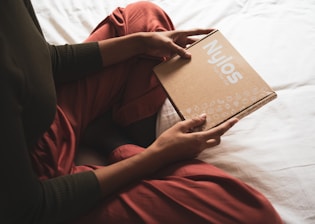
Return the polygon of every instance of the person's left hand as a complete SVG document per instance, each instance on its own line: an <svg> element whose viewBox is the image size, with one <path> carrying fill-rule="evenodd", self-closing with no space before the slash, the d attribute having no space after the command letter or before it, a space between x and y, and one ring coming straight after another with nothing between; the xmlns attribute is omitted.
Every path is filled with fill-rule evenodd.
<svg viewBox="0 0 315 224"><path fill-rule="evenodd" d="M238 118L232 118L217 126L213 128L207 130L192 132L196 127L200 127L202 125L206 122L206 114L201 115L201 116L179 122L174 125L161 134L146 150L154 150L156 158L157 158L161 161L161 165L166 165L174 163L174 162L188 159L192 159L199 155L205 149L213 147L220 144L222 135L225 133L238 122Z"/></svg>
<svg viewBox="0 0 315 224"><path fill-rule="evenodd" d="M146 32L142 33L144 38L143 37L144 42L143 47L144 47L143 52L144 54L155 57L164 57L168 58L177 53L181 58L190 58L191 56L185 48L188 45L193 43L196 39L191 38L191 36L207 34L214 30L212 29L195 29L193 30L179 31L179 30L159 32Z"/></svg>

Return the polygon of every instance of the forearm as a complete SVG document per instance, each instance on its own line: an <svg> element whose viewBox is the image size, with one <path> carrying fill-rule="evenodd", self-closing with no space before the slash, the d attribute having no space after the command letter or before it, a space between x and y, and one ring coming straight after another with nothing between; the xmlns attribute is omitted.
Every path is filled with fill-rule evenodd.
<svg viewBox="0 0 315 224"><path fill-rule="evenodd" d="M234 125L239 120L233 118L214 128L208 130L197 132L191 132L191 130L204 124L206 120L206 115L202 114L201 116L192 119L179 122L164 132L145 150L133 156L114 164L94 171L100 185L103 196L107 196L128 184L146 177L160 169L178 161L189 160L194 158L205 149L213 147L220 143L220 137Z"/></svg>
<svg viewBox="0 0 315 224"><path fill-rule="evenodd" d="M143 53L143 37L142 33L136 33L130 35L103 40L98 42L102 59L103 66L108 66L125 60L139 54Z"/></svg>
<svg viewBox="0 0 315 224"><path fill-rule="evenodd" d="M162 159L157 149L149 148L136 155L121 161L94 171L99 182L103 196L107 196L130 183L137 181L148 176L156 171L166 165L165 160Z"/></svg>

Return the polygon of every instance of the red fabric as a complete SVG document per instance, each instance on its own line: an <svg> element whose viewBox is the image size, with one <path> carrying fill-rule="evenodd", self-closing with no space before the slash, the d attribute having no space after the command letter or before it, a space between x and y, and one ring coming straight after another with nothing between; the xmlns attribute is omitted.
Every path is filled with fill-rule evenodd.
<svg viewBox="0 0 315 224"><path fill-rule="evenodd" d="M177 163L162 170L152 177L132 184L109 198L100 202L93 210L72 222L77 224L124 223L222 223L226 224L231 223L281 223L279 216L265 197L247 185L209 164L196 160ZM98 74L72 84L65 85L58 89L58 106L55 120L50 129L46 132L36 148L32 153L34 168L40 178L44 179L98 168L92 165L76 166L74 160L78 141L82 131L88 124L93 119L110 108L114 108L115 120L124 125L156 113L165 99L165 94L152 74L152 67L159 61L140 57L125 62L105 69ZM93 41L127 34L139 31L173 30L173 25L166 14L158 7L147 1L128 5L125 9L119 7L97 27L87 41ZM125 145L115 149L110 158L112 163L119 161L145 150L135 145Z"/></svg>
<svg viewBox="0 0 315 224"><path fill-rule="evenodd" d="M82 166L75 166L74 162L75 152L79 142L82 132L92 120L99 116L110 109L113 109L113 117L116 122L123 126L150 116L156 113L162 105L166 97L166 95L153 73L152 68L156 64L160 63L161 59L139 56L118 64L106 68L97 73L76 82L64 84L57 87L58 106L55 120L48 131L44 135L36 148L31 154L34 168L40 178L43 179L85 170L93 169L97 167L92 165ZM86 41L96 41L129 34L142 31L164 31L174 29L173 25L167 14L158 7L148 2L138 2L140 3L131 4L124 8L118 8L109 16L104 19L92 33Z"/></svg>
<svg viewBox="0 0 315 224"><path fill-rule="evenodd" d="M272 206L265 197L255 190L239 180L230 176L212 165L204 163L198 160L192 160L174 164L158 172L154 176L144 180L139 181L123 189L118 193L108 199L103 201L92 211L77 219L72 223L79 224L89 223L93 224L106 223L126 223L131 224L148 223L152 224L169 223L186 223L207 224L211 223L226 224L238 223L273 224L282 223L280 218ZM134 145L125 145L116 149L111 156L111 162L117 162L139 153L144 149Z"/></svg>
<svg viewBox="0 0 315 224"><path fill-rule="evenodd" d="M115 121L120 125L125 126L139 120L150 116L156 113L162 105L166 97L164 90L160 85L151 68L162 61L162 59L142 56L138 56L127 61L114 65L102 70L98 73L78 82L64 85L58 88L58 103L66 114L74 128L75 132L79 137L81 132L91 120L110 108L113 108L113 116ZM131 4L124 8L118 8L101 22L86 41L96 41L143 31L164 31L174 29L172 22L167 15L159 8L147 2L139 2L141 3Z"/></svg>

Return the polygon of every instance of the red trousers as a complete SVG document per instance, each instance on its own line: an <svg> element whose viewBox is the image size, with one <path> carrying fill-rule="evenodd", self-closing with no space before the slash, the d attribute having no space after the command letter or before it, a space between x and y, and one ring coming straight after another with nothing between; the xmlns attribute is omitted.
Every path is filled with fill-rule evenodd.
<svg viewBox="0 0 315 224"><path fill-rule="evenodd" d="M91 211L73 222L77 224L124 223L220 223L224 224L233 223L281 223L281 219L268 201L263 195L239 180L230 176L212 165L196 160L192 160L174 164L161 170L153 176L126 187L109 198L104 200ZM79 141L82 133L89 123L98 116L110 109L114 111L114 120L123 126L152 115L158 111L166 97L164 92L152 73L152 67L161 60L143 57L137 57L107 68L85 79L58 87L58 108L55 120L38 145L32 156L34 167L41 179L85 171L99 168L91 164L77 167L74 161ZM87 41L93 41L120 36L140 31L160 31L173 29L172 23L167 15L158 7L148 2L131 4L125 8L119 8L98 25ZM125 145L116 149L111 155L110 162L117 162L141 152L143 148L133 145Z"/></svg>

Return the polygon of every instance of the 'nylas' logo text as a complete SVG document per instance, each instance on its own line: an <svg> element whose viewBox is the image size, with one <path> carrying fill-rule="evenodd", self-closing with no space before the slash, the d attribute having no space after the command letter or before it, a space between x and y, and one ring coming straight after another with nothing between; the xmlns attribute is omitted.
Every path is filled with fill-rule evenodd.
<svg viewBox="0 0 315 224"><path fill-rule="evenodd" d="M243 78L242 74L239 72L235 70L235 66L232 62L231 64L232 56L228 56L224 55L220 49L222 48L222 45L218 45L218 41L219 40L215 39L214 40L204 46L203 47L204 50L207 50L207 55L212 56L208 59L208 63L211 64L216 65L225 76L225 77L228 81L231 84L235 84L240 80Z"/></svg>

